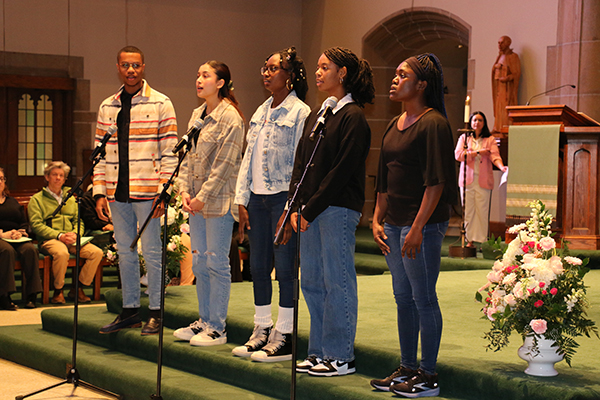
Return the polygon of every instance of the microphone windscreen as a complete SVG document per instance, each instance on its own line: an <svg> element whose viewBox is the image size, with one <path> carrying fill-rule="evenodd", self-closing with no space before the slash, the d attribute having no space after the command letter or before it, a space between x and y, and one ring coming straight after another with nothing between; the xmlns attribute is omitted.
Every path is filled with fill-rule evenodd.
<svg viewBox="0 0 600 400"><path fill-rule="evenodd" d="M335 96L331 96L325 100L324 104L324 108L326 108L328 107L332 109L336 107L338 102L338 100Z"/></svg>

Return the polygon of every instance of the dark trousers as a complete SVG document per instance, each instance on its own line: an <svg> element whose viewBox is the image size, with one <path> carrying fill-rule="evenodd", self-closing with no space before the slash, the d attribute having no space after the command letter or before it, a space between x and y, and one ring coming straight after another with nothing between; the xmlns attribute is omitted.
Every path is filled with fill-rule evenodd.
<svg viewBox="0 0 600 400"><path fill-rule="evenodd" d="M26 295L34 294L42 292L42 287L39 272L39 262L38 253L35 247L31 242L17 243L9 243L0 239L0 296L4 296L12 293L16 291L14 275L14 266L17 259L21 262L21 269L26 281Z"/></svg>

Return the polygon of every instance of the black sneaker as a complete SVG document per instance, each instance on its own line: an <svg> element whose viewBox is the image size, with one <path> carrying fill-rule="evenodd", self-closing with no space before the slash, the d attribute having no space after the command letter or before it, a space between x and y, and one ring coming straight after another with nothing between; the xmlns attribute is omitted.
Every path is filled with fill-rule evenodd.
<svg viewBox="0 0 600 400"><path fill-rule="evenodd" d="M322 362L315 366L311 368L308 372L309 375L316 376L338 376L350 374L355 373L355 361L353 360L349 362L340 361L336 360L322 360Z"/></svg>
<svg viewBox="0 0 600 400"><path fill-rule="evenodd" d="M389 388L391 392L402 396L411 398L424 397L438 396L440 392L438 382L438 375L436 374L431 375L427 374L420 369L419 369L415 375L401 383L392 383Z"/></svg>
<svg viewBox="0 0 600 400"><path fill-rule="evenodd" d="M262 349L268 342L271 331L271 327L262 327L255 324L253 332L248 341L242 346L235 347L232 351L232 355L233 354L240 357L250 357L253 353Z"/></svg>
<svg viewBox="0 0 600 400"><path fill-rule="evenodd" d="M292 359L292 347L291 334L283 334L276 329L272 329L267 344L259 351L254 352L251 356L252 361L265 362L272 362L287 361Z"/></svg>
<svg viewBox="0 0 600 400"><path fill-rule="evenodd" d="M121 314L111 323L102 327L99 331L102 334L106 334L116 332L126 328L137 328L142 326L142 322L139 313L136 313L126 318L122 318Z"/></svg>
<svg viewBox="0 0 600 400"><path fill-rule="evenodd" d="M410 369L402 366L400 366L389 376L383 379L374 379L370 381L371 386L379 390L385 391L389 391L389 388L392 383L401 383L405 381L410 378L417 373L417 370Z"/></svg>
<svg viewBox="0 0 600 400"><path fill-rule="evenodd" d="M318 357L314 356L310 356L305 359L305 360L301 362L296 364L296 370L297 372L306 373L312 368L322 362L322 359Z"/></svg>

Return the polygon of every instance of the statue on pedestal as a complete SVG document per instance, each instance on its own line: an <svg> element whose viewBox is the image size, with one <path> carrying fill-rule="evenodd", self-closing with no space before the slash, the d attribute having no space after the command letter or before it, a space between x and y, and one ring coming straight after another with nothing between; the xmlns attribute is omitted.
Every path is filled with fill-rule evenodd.
<svg viewBox="0 0 600 400"><path fill-rule="evenodd" d="M506 110L506 106L513 105L517 105L517 98L521 69L519 57L510 47L512 41L510 37L506 36L502 36L498 42L499 53L492 70L492 89L494 113L494 122L493 131L500 132L503 125L508 125L508 115Z"/></svg>

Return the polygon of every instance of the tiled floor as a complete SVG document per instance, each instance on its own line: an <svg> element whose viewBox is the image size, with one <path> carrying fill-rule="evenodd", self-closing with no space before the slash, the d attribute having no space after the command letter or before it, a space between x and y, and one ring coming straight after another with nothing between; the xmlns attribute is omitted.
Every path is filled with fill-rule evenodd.
<svg viewBox="0 0 600 400"><path fill-rule="evenodd" d="M33 369L28 368L0 358L0 400L14 400L17 395L24 395L42 389L64 380ZM62 399L77 400L84 399L89 400L106 399L108 398L86 389L79 387L75 388L73 384L65 384L60 386L26 398L34 400L57 400ZM40 315L43 308L32 309L34 310L21 309L14 311L0 311L0 326L37 324L41 324L41 319ZM102 304L100 305L88 305L79 307L91 307L106 306ZM67 308L72 308L72 306L67 306Z"/></svg>

